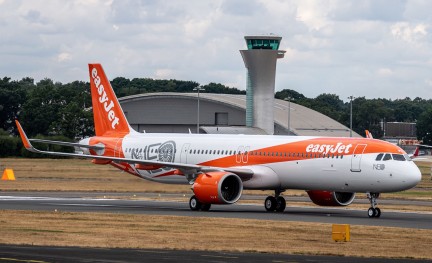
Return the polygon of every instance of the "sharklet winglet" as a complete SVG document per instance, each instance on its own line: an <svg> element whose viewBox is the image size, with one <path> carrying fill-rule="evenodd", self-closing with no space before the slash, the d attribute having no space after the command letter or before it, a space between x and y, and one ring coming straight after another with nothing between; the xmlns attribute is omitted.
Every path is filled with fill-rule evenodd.
<svg viewBox="0 0 432 263"><path fill-rule="evenodd" d="M25 148L30 151L33 152L40 152L34 148L31 143L24 131L21 125L18 120L15 120L16 125L18 129L20 136Z"/></svg>

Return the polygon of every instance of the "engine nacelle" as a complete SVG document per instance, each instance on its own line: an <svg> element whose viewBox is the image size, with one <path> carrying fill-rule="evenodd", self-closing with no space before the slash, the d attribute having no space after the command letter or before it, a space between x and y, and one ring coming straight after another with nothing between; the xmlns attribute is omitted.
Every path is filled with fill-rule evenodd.
<svg viewBox="0 0 432 263"><path fill-rule="evenodd" d="M336 192L330 191L310 190L312 191L307 191L308 194L313 203L320 206L346 206L350 204L354 201L355 197L355 193L349 192Z"/></svg>
<svg viewBox="0 0 432 263"><path fill-rule="evenodd" d="M241 196L243 188L243 184L240 178L236 175L232 173L222 172L208 172L208 173L199 175L196 179L193 185L193 191L197 199L201 202L207 204L232 204L238 201Z"/></svg>

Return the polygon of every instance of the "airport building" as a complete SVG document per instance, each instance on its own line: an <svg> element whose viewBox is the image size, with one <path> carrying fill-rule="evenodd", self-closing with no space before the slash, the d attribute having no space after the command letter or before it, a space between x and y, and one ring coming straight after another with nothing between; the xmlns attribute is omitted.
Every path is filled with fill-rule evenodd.
<svg viewBox="0 0 432 263"><path fill-rule="evenodd" d="M148 93L118 98L131 126L137 131L151 133L155 132L180 133L196 133L197 115L197 93ZM200 93L200 133L247 134L268 134L265 130L255 127L246 127L246 95L241 95ZM322 114L306 107L291 102L288 111L288 101L275 99L271 112L274 117L274 134L279 135L320 136L349 137L349 128ZM290 112L290 132L288 132L288 112ZM353 133L357 138L359 134Z"/></svg>
<svg viewBox="0 0 432 263"><path fill-rule="evenodd" d="M258 127L266 131L267 134L274 134L274 118L272 110L274 103L276 68L277 59L283 58L285 51L278 50L282 37L271 35L266 36L245 36L246 43L248 48L247 50L240 50L247 72L247 83L246 123L246 127Z"/></svg>
<svg viewBox="0 0 432 263"><path fill-rule="evenodd" d="M131 126L139 132L195 133L248 134L262 134L314 136L348 137L350 133L349 128L322 114L310 109L288 101L274 99L275 89L276 63L278 59L283 58L285 51L278 50L282 37L272 35L263 36L245 36L247 50L240 50L246 69L247 77L247 95L215 94L199 93L152 93L135 95L119 98L120 103ZM356 137L360 137L357 133L352 134Z"/></svg>

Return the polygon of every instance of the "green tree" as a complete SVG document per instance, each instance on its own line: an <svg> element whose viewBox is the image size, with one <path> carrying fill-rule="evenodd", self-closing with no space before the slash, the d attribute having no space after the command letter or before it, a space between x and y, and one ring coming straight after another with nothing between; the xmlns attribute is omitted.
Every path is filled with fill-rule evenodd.
<svg viewBox="0 0 432 263"><path fill-rule="evenodd" d="M421 114L420 115L417 122L417 135L418 139L423 140L424 145L425 144L432 145L432 107L429 107L428 109Z"/></svg>
<svg viewBox="0 0 432 263"><path fill-rule="evenodd" d="M246 92L235 88L231 88L222 84L218 83L214 83L212 82L201 87L205 89L203 92L208 93L217 93L222 94L220 93L229 94L245 94Z"/></svg>
<svg viewBox="0 0 432 263"><path fill-rule="evenodd" d="M382 138L383 134L380 123L387 115L387 110L383 101L378 99L368 100L363 97L359 97L361 98L356 98L353 102L353 129L359 134L364 135L365 130L369 130L375 138Z"/></svg>
<svg viewBox="0 0 432 263"><path fill-rule="evenodd" d="M20 82L15 81L11 81L10 78L5 77L2 79L0 79L0 128L5 130L11 133L15 130L15 125L14 121L18 116L20 114L22 105L26 99L26 91L24 87L20 85Z"/></svg>
<svg viewBox="0 0 432 263"><path fill-rule="evenodd" d="M295 101L300 101L306 99L306 97L302 94L294 90L288 89L284 89L275 93L275 98L283 100L285 100L285 98L290 97Z"/></svg>
<svg viewBox="0 0 432 263"><path fill-rule="evenodd" d="M341 121L341 116L344 106L344 104L342 100L340 100L339 96L338 96L334 94L321 94L314 99L312 104L310 105L312 109L313 109L337 121Z"/></svg>
<svg viewBox="0 0 432 263"><path fill-rule="evenodd" d="M28 99L23 106L23 111L20 118L29 136L33 136L39 134L48 135L50 131L49 128L52 122L59 118L59 111L61 104L61 99L57 91L57 88L53 81L49 79L44 79L37 83L35 88L28 93Z"/></svg>

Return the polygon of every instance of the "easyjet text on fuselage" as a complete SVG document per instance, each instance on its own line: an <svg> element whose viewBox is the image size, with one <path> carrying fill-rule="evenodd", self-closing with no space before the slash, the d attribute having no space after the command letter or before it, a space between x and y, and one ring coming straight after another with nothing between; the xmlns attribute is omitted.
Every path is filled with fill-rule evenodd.
<svg viewBox="0 0 432 263"><path fill-rule="evenodd" d="M346 145L339 141L336 145L332 144L309 144L306 148L306 152L318 153L329 154L329 153L336 154L334 153L341 154L348 154L351 148L352 148L352 144L350 144Z"/></svg>

